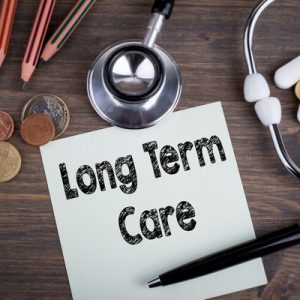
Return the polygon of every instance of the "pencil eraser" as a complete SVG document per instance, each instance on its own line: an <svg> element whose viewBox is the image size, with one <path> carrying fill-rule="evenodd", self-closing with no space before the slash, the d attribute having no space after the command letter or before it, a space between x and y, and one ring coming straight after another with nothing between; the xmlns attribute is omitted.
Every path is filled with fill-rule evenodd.
<svg viewBox="0 0 300 300"><path fill-rule="evenodd" d="M277 70L274 77L275 84L280 88L283 89L288 89L290 88L297 83L300 79L300 56L299 56L294 59Z"/></svg>
<svg viewBox="0 0 300 300"><path fill-rule="evenodd" d="M262 74L257 73L255 74L251 74L246 77L244 84L244 96L246 101L249 102L255 102L265 98L268 98L270 95L270 89L268 84L266 80Z"/></svg>
<svg viewBox="0 0 300 300"><path fill-rule="evenodd" d="M280 101L276 98L272 97L268 97L259 101L255 104L255 107L256 113L263 125L268 126L275 124L279 124L281 121L281 116L282 114Z"/></svg>

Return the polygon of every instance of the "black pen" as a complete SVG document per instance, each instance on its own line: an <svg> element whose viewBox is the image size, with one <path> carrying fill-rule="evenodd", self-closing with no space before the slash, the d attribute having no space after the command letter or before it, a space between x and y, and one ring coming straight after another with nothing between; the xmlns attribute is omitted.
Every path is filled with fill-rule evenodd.
<svg viewBox="0 0 300 300"><path fill-rule="evenodd" d="M268 234L256 239L205 257L194 261L179 267L158 276L159 277L149 282L148 284L150 288L172 284L184 281L212 273L262 256L270 254L283 249L300 243L300 225L296 224L287 228Z"/></svg>

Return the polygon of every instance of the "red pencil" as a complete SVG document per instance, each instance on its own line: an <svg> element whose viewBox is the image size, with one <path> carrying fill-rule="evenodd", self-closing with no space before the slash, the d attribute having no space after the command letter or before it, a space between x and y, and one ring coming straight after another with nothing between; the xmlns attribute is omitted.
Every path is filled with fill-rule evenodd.
<svg viewBox="0 0 300 300"><path fill-rule="evenodd" d="M3 0L1 4L0 15L0 68L6 56L9 42L12 28L13 21L14 19L17 1L18 0Z"/></svg>
<svg viewBox="0 0 300 300"><path fill-rule="evenodd" d="M41 0L39 6L37 14L35 20L28 43L24 58L23 59L22 67L21 76L23 83L21 90L24 90L26 84L30 79L37 65L42 48L45 37L48 27L53 11L56 0Z"/></svg>

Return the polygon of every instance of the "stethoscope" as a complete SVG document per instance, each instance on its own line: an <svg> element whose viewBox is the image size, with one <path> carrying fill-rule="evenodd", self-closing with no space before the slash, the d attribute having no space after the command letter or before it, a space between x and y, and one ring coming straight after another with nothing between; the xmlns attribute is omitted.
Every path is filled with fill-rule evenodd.
<svg viewBox="0 0 300 300"><path fill-rule="evenodd" d="M89 99L96 112L105 120L114 125L125 128L136 129L148 127L154 125L161 120L168 114L174 110L180 98L182 87L180 72L174 59L164 50L155 44L156 39L162 27L165 20L170 18L174 6L175 0L155 0L152 9L152 17L148 26L148 30L143 41L136 41L130 40L117 43L107 48L96 58L88 74L87 87Z"/></svg>
<svg viewBox="0 0 300 300"><path fill-rule="evenodd" d="M290 157L285 147L279 127L281 120L281 105L278 99L270 96L270 89L266 80L257 70L252 49L253 37L255 26L260 16L270 4L271 4L276 0L263 0L258 4L249 17L245 30L244 37L244 49L249 75L246 77L244 85L244 95L247 102L256 102L255 109L258 117L265 126L269 128L275 149L281 162L290 173L300 179L300 169L293 161ZM300 80L300 58L298 57L278 70L275 75L275 82L278 87L283 88L290 88Z"/></svg>

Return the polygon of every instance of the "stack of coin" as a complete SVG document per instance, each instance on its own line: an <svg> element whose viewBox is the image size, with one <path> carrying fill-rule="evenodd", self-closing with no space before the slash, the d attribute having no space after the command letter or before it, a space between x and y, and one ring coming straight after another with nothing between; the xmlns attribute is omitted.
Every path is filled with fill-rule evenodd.
<svg viewBox="0 0 300 300"><path fill-rule="evenodd" d="M21 118L22 122L21 131L21 135L24 141L29 144L35 146L40 146L45 144L51 140L60 137L65 131L69 125L70 117L69 111L66 105L63 100L58 97L54 95L44 94L46 95L38 95L30 99L25 105L23 109Z"/></svg>

